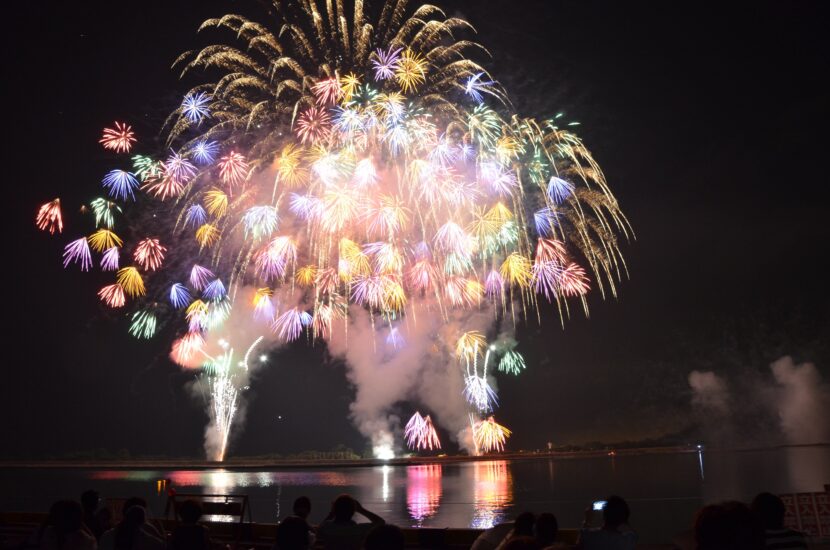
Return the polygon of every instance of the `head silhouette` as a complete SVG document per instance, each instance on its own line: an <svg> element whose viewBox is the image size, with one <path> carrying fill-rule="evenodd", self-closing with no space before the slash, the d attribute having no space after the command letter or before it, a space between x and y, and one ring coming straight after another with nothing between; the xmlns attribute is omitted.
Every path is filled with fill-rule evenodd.
<svg viewBox="0 0 830 550"><path fill-rule="evenodd" d="M311 503L310 499L306 496L300 496L294 501L293 506L293 511L294 515L302 518L307 519L310 514L311 510Z"/></svg>
<svg viewBox="0 0 830 550"><path fill-rule="evenodd" d="M783 501L777 496L768 492L764 492L757 495L753 500L751 505L751 509L764 529L774 530L783 528L785 512L785 507Z"/></svg>
<svg viewBox="0 0 830 550"><path fill-rule="evenodd" d="M535 521L535 517L533 513L529 512L523 512L517 516L514 522L514 528L513 530L515 535L526 536L533 536L533 529Z"/></svg>
<svg viewBox="0 0 830 550"><path fill-rule="evenodd" d="M128 509L134 506L138 506L145 509L147 508L147 502L143 498L139 497L130 497L123 502L122 509L122 516L126 516L126 513Z"/></svg>
<svg viewBox="0 0 830 550"><path fill-rule="evenodd" d="M552 545L555 541L558 531L558 522L554 514L550 513L541 513L536 519L534 529L536 538L543 547Z"/></svg>
<svg viewBox="0 0 830 550"><path fill-rule="evenodd" d="M630 513L629 508L625 500L621 497L614 495L607 497L605 506L603 510L604 527L614 529L628 522Z"/></svg>
<svg viewBox="0 0 830 550"><path fill-rule="evenodd" d="M706 506L699 511L696 517L694 526L695 538L698 550L748 550L763 547L763 533L758 522L748 507L744 503L732 501L719 504Z"/></svg>
<svg viewBox="0 0 830 550"><path fill-rule="evenodd" d="M356 510L356 505L354 500L349 494L341 494L334 500L333 505L334 519L339 522L350 521L352 518Z"/></svg>
<svg viewBox="0 0 830 550"><path fill-rule="evenodd" d="M97 508L100 497L99 493L94 490L85 490L81 495L81 502L83 509L86 514L90 514L94 513Z"/></svg>

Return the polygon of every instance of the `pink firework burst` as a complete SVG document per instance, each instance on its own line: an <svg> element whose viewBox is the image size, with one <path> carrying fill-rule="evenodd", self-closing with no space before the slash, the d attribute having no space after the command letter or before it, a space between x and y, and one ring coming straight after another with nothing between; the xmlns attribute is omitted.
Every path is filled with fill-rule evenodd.
<svg viewBox="0 0 830 550"><path fill-rule="evenodd" d="M232 151L226 156L221 158L218 164L220 169L220 175L224 183L231 186L239 184L247 177L249 166L244 156L238 153Z"/></svg>
<svg viewBox="0 0 830 550"><path fill-rule="evenodd" d="M340 85L338 77L331 77L333 78L324 79L320 81L311 88L316 98L316 102L320 105L323 106L336 103L343 95L343 91Z"/></svg>
<svg viewBox="0 0 830 550"><path fill-rule="evenodd" d="M561 272L560 279L560 284L563 294L570 297L586 295L590 289L589 280L584 269L580 266L572 262Z"/></svg>
<svg viewBox="0 0 830 550"><path fill-rule="evenodd" d="M205 344L204 338L200 332L188 332L186 335L176 340L173 345L171 355L174 361L180 365L187 367L195 355L202 350Z"/></svg>
<svg viewBox="0 0 830 550"><path fill-rule="evenodd" d="M330 130L330 116L326 110L315 107L311 107L299 115L297 122L297 134L303 143L311 143L324 140L329 136Z"/></svg>
<svg viewBox="0 0 830 550"><path fill-rule="evenodd" d="M161 245L158 239L154 238L145 238L139 242L134 252L134 259L144 270L155 271L160 267L164 258L164 254L167 249Z"/></svg>
<svg viewBox="0 0 830 550"><path fill-rule="evenodd" d="M143 188L147 193L151 194L155 197L164 200L170 197L178 196L182 191L184 187L180 181L172 177L166 175L163 177L158 177L148 178Z"/></svg>
<svg viewBox="0 0 830 550"><path fill-rule="evenodd" d="M308 313L293 307L275 319L272 325L272 330L280 336L283 340L288 342L296 340L302 332L302 329L312 323L312 316Z"/></svg>
<svg viewBox="0 0 830 550"><path fill-rule="evenodd" d="M98 295L103 302L108 306L112 308L119 308L124 306L126 302L124 290L121 284L116 283L103 287L98 293Z"/></svg>
<svg viewBox="0 0 830 550"><path fill-rule="evenodd" d="M209 280L215 277L214 273L208 269L194 264L191 270L189 281L191 286L197 291L201 291L207 284Z"/></svg>
<svg viewBox="0 0 830 550"><path fill-rule="evenodd" d="M441 449L440 441L430 416L423 417L416 411L407 424L405 428L405 437L408 445L411 449L422 450Z"/></svg>
<svg viewBox="0 0 830 550"><path fill-rule="evenodd" d="M44 231L48 231L51 235L56 231L61 234L63 228L63 224L60 203L60 199L57 198L52 201L42 205L39 210L36 219L36 224L38 228Z"/></svg>
<svg viewBox="0 0 830 550"><path fill-rule="evenodd" d="M107 128L103 129L103 136L99 141L105 149L113 150L119 153L125 153L130 151L133 143L137 141L131 128L125 123L120 123L115 121L115 129Z"/></svg>

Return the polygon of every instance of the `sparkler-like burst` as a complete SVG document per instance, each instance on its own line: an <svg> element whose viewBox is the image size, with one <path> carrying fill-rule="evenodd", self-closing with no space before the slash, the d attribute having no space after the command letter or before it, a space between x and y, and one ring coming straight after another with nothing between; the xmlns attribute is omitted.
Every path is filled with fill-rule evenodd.
<svg viewBox="0 0 830 550"><path fill-rule="evenodd" d="M64 251L64 265L75 262L87 271L92 264L91 249L102 254L101 268L114 272L125 302L137 307L132 330L143 338L157 331L144 329L163 314L179 317L182 328L171 357L185 365L204 349L207 333L218 330L233 308L242 308L282 341L326 339L348 321L350 308L361 307L394 350L407 346L400 319L415 323L421 310L447 317L463 312L491 311L495 319L514 323L536 318L538 308L554 302L564 323L575 301L585 310L590 289L614 296L627 271L620 247L632 231L599 166L581 140L555 118L539 121L512 113L505 89L468 55L483 48L457 36L471 26L429 4L410 8L406 0L385 3L376 18L358 0L349 14L340 0L325 3L274 0L275 27L232 14L204 22L202 30L227 31L232 44L221 43L181 55L176 64L184 75L217 77L191 89L166 123L169 150L165 161L153 154L133 156L131 170L112 170L103 181L111 198L92 201L97 232L69 243ZM490 414L497 404L491 365L498 359L497 371L518 375L527 365L516 351L468 330L454 342L467 401L477 417ZM120 238L112 233L121 205L141 193L148 195L135 203L152 215L152 223L135 223L125 233L135 266L119 267ZM508 432L489 417L473 427L481 449L502 448ZM100 142L118 152L129 151L135 139L129 127L118 122ZM419 423L417 447L439 442ZM234 300L241 286L257 289L253 300ZM234 398L225 396L215 419L226 418ZM225 394L229 380L216 378L216 395ZM149 304L170 303L145 315Z"/></svg>
<svg viewBox="0 0 830 550"><path fill-rule="evenodd" d="M509 429L495 422L494 416L489 416L485 419L481 420L474 424L473 431L473 435L476 447L480 452L487 453L495 451L504 451L504 447L507 439L512 433Z"/></svg>
<svg viewBox="0 0 830 550"><path fill-rule="evenodd" d="M101 300L110 307L115 308L119 308L124 306L126 302L125 294L123 286L117 283L103 287L98 293Z"/></svg>
<svg viewBox="0 0 830 550"><path fill-rule="evenodd" d="M441 448L440 441L430 416L423 417L417 410L410 419L405 427L405 437L407 445L414 450L432 450Z"/></svg>
<svg viewBox="0 0 830 550"><path fill-rule="evenodd" d="M195 94L188 94L184 99L181 107L183 115L192 123L198 123L208 116L210 111L208 107L210 100L209 96L203 92L200 92Z"/></svg>
<svg viewBox="0 0 830 550"><path fill-rule="evenodd" d="M115 224L115 214L123 212L116 202L109 201L103 198L97 198L91 201L90 206L95 218L95 226L99 227L103 226L108 229L112 229Z"/></svg>
<svg viewBox="0 0 830 550"><path fill-rule="evenodd" d="M137 310L132 316L132 321L129 330L130 334L139 339L149 339L154 336L158 328L158 321L154 309Z"/></svg>
<svg viewBox="0 0 830 550"><path fill-rule="evenodd" d="M139 183L134 174L121 170L116 169L109 172L104 178L102 182L104 188L107 189L111 197L118 200L134 199L134 190L138 187Z"/></svg>
<svg viewBox="0 0 830 550"><path fill-rule="evenodd" d="M50 235L56 232L61 233L63 229L63 224L60 203L60 199L57 198L52 201L44 204L39 209L36 218L36 224L38 228L44 231L49 231Z"/></svg>
<svg viewBox="0 0 830 550"><path fill-rule="evenodd" d="M211 460L220 461L224 460L231 431L238 409L238 401L240 392L246 388L251 353L263 339L261 335L250 345L241 361L234 363L234 351L228 344L223 341L223 353L216 357L211 356L201 351L207 359L202 365L201 383L207 386L207 391L205 397L208 402L211 423L208 429L214 432Z"/></svg>
<svg viewBox="0 0 830 550"><path fill-rule="evenodd" d="M208 165L214 161L220 149L219 144L214 141L201 140L194 145L193 152L193 156L197 163L201 165Z"/></svg>
<svg viewBox="0 0 830 550"><path fill-rule="evenodd" d="M164 253L168 249L161 245L158 239L154 238L146 238L138 242L134 252L134 260L146 271L154 271L160 268L164 257Z"/></svg>
<svg viewBox="0 0 830 550"><path fill-rule="evenodd" d="M103 131L103 136L99 141L104 148L112 150L119 153L125 153L130 151L133 143L137 141L130 126L116 121L114 129L106 127Z"/></svg>

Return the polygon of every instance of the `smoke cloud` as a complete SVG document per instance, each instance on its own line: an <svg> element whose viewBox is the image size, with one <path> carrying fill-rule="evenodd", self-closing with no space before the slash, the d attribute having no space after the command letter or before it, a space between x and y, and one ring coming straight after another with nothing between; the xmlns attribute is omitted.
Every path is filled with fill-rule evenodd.
<svg viewBox="0 0 830 550"><path fill-rule="evenodd" d="M770 367L777 385L777 397L776 404L781 428L790 444L830 442L830 415L827 410L830 403L830 392L813 363L796 365L790 356L785 356L772 363Z"/></svg>
<svg viewBox="0 0 830 550"><path fill-rule="evenodd" d="M692 405L698 410L705 414L727 415L729 411L729 394L727 385L724 379L710 371L692 371L689 375L688 380L689 384L693 391Z"/></svg>
<svg viewBox="0 0 830 550"><path fill-rule="evenodd" d="M375 456L388 457L394 449L393 442L400 441L401 420L393 411L395 405L403 401L411 401L423 404L436 422L448 431L465 448L472 450L472 440L469 434L468 406L462 396L463 378L453 349L460 332L475 330L485 332L494 321L491 312L442 312L414 303L409 315L391 322L370 315L363 307L351 306L347 327L334 328L328 343L331 355L346 361L348 378L357 391L351 407L351 415L359 431L371 440Z"/></svg>
<svg viewBox="0 0 830 550"><path fill-rule="evenodd" d="M732 443L756 443L771 444L785 442L791 444L824 443L830 441L830 416L826 414L830 403L830 388L822 379L818 369L811 363L796 364L791 357L785 356L771 363L768 374L749 371L731 377L728 384L726 378L711 371L692 371L687 378L692 392L691 404L707 437L716 441Z"/></svg>

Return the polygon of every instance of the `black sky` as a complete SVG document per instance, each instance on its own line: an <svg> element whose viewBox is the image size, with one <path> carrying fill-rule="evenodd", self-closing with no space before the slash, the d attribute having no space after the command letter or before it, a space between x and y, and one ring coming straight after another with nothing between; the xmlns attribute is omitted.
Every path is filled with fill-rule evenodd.
<svg viewBox="0 0 830 550"><path fill-rule="evenodd" d="M826 374L830 360L826 276L828 228L826 201L828 133L828 12L822 2L613 2L542 0L453 0L440 5L472 22L494 57L484 65L507 87L518 110L532 116L564 111L599 160L638 237L625 250L632 279L621 284L619 300L592 298L590 321L577 315L562 331L553 311L542 326L519 327L520 349L529 358L529 371L519 379L501 382L502 419L517 431L511 446L533 448L549 440L560 442L641 437L684 428L689 397L685 378L694 367L737 375L747 369L761 371L782 353L813 362ZM97 143L101 128L116 119L131 121L142 139L156 134L160 118L175 106L185 88L168 68L175 56L196 44L195 30L203 19L233 11L258 12L252 2L191 1L52 1L20 3L5 22L4 85L6 233L6 356L0 393L0 435L6 455L39 455L91 448L127 448L134 453L200 454L203 412L182 388L187 378L165 359L164 345L141 345L126 336L125 320L99 308L95 295L99 278L59 267L63 238L50 238L33 227L37 205L58 196L63 198L68 237L78 231L74 209L92 197L110 162ZM246 428L234 447L239 454L333 448L339 442L361 450L365 443L347 419L351 394L342 366L324 361L324 351L298 343L272 357L273 366L255 381Z"/></svg>

